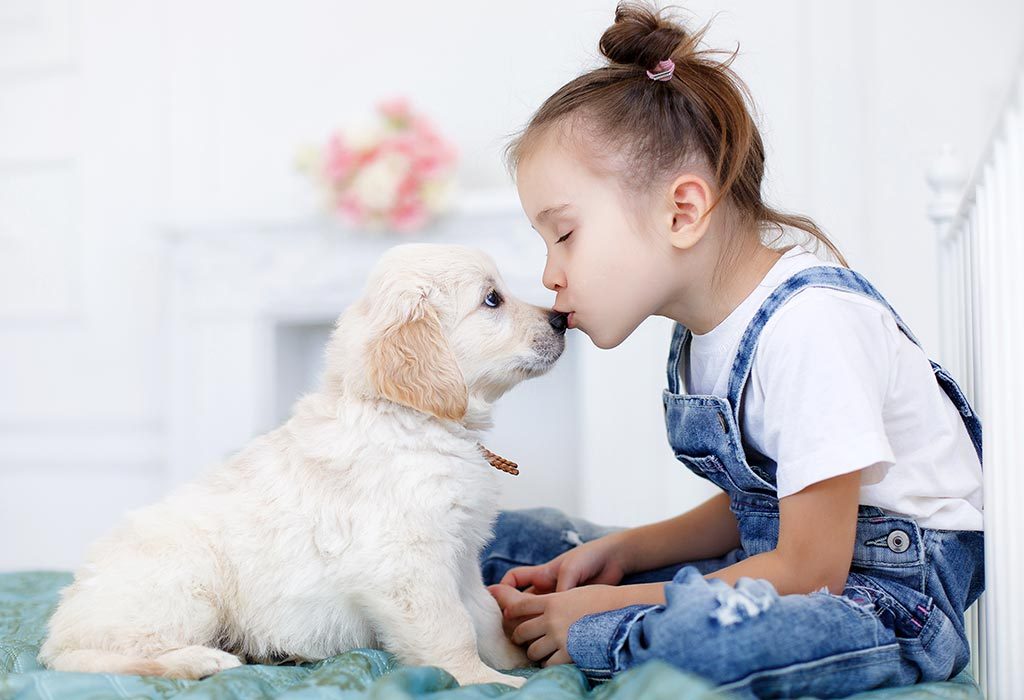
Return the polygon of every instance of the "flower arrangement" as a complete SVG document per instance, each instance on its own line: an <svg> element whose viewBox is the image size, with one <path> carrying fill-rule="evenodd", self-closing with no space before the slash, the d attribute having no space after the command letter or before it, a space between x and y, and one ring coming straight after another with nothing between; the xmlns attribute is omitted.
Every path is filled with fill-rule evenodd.
<svg viewBox="0 0 1024 700"><path fill-rule="evenodd" d="M406 233L419 229L447 208L457 154L455 146L441 137L429 120L413 111L405 98L380 102L377 106L378 121L372 125L335 131L322 148L310 148L300 155L299 166L324 188L329 208L348 224L357 228L371 230L389 230Z"/></svg>

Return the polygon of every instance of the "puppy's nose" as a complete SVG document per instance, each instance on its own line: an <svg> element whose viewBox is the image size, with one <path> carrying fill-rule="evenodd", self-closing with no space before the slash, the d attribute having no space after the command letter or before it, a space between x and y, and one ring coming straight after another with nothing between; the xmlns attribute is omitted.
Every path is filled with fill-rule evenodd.
<svg viewBox="0 0 1024 700"><path fill-rule="evenodd" d="M560 334L564 334L567 327L567 314L553 311L549 313L549 323L556 332Z"/></svg>

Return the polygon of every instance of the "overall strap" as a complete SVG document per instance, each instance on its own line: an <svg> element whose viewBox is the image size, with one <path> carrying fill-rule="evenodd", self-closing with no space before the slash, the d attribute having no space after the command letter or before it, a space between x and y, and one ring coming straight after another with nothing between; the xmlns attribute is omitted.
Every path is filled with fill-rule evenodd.
<svg viewBox="0 0 1024 700"><path fill-rule="evenodd" d="M677 322L674 325L667 366L667 379L668 389L672 394L680 394L679 369L679 364L687 331L686 327Z"/></svg>
<svg viewBox="0 0 1024 700"><path fill-rule="evenodd" d="M847 268L832 266L815 266L797 272L777 287L756 312L741 338L731 371L727 398L731 404L736 425L740 425L740 411L743 392L752 367L758 340L769 318L788 300L797 293L809 287L825 287L862 294L878 301L891 312L900 330L920 348L919 342L897 313L873 286L860 274Z"/></svg>

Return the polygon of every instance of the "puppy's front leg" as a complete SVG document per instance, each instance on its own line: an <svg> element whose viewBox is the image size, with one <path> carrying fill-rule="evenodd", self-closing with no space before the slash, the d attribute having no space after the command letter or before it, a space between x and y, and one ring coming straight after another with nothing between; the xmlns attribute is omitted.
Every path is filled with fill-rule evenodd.
<svg viewBox="0 0 1024 700"><path fill-rule="evenodd" d="M481 573L476 560L472 558L463 566L462 593L466 607L473 620L480 655L485 663L496 669L510 669L530 666L532 662L527 657L524 649L509 640L502 627L502 613L497 603L484 586Z"/></svg>
<svg viewBox="0 0 1024 700"><path fill-rule="evenodd" d="M519 687L525 683L525 678L499 673L481 661L473 620L459 596L459 588L455 566L446 566L437 559L416 561L408 556L403 564L404 571L384 581L378 580L375 588L367 593L365 601L383 647L393 652L403 664L439 666L452 674L461 685L496 682Z"/></svg>

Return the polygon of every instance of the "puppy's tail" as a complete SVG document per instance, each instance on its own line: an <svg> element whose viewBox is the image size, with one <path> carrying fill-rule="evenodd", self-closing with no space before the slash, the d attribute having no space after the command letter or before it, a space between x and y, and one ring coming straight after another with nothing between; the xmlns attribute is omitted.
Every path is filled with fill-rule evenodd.
<svg viewBox="0 0 1024 700"><path fill-rule="evenodd" d="M169 670L166 665L154 659L134 657L107 651L85 649L63 652L46 661L46 666L52 670L70 672L83 672L149 676L165 676Z"/></svg>

